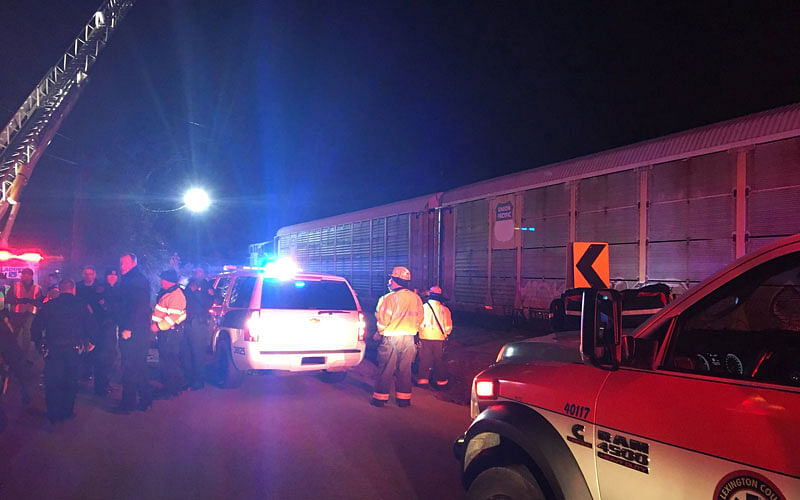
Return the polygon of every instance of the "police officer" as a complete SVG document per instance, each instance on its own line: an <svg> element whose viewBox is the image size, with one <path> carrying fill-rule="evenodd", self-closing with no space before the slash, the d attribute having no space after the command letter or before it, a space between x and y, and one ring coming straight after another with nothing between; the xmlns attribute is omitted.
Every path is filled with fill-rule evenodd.
<svg viewBox="0 0 800 500"><path fill-rule="evenodd" d="M131 252L120 257L120 269L122 273L118 286L119 310L118 319L119 323L120 349L122 369L122 398L116 410L117 413L128 413L136 409L146 411L152 404L152 394L147 376L146 356L153 337L149 326L151 314L150 299L150 283L138 268L136 255Z"/></svg>
<svg viewBox="0 0 800 500"><path fill-rule="evenodd" d="M429 385L431 368L436 378L436 386L442 388L448 384L447 368L443 358L443 349L445 341L453 328L450 310L443 303L443 297L441 287L434 286L429 289L429 296L423 307L424 317L419 333L420 342L419 367L417 383L421 385Z"/></svg>
<svg viewBox="0 0 800 500"><path fill-rule="evenodd" d="M99 304L101 311L98 317L99 330L95 349L93 353L95 363L94 368L95 372L94 389L95 394L99 396L106 396L110 391L110 380L117 357L117 338L118 294L119 289L118 284L119 274L116 269L108 269L104 275L104 282L99 286L100 296Z"/></svg>
<svg viewBox="0 0 800 500"><path fill-rule="evenodd" d="M90 339L96 348L88 355L81 358L80 380L87 380L92 377L95 394L102 395L108 392L108 374L101 359L105 352L106 347L100 338L94 337ZM99 326L102 322L104 312L100 304L103 288L97 281L97 274L94 266L86 265L82 271L82 280L77 283L75 295L88 306L90 312ZM96 333L100 333L99 328Z"/></svg>
<svg viewBox="0 0 800 500"><path fill-rule="evenodd" d="M378 371L377 380L371 402L373 406L382 407L389 400L389 393L393 378L395 382L397 404L401 407L410 407L412 382L411 377L411 366L416 353L414 339L423 320L423 307L420 297L409 289L411 275L407 267L394 267L389 279L388 285L390 292L379 299L376 311L377 327L376 340L380 339L378 350Z"/></svg>
<svg viewBox="0 0 800 500"><path fill-rule="evenodd" d="M77 392L80 361L80 353L93 348L89 341L95 330L96 326L87 305L75 296L75 283L70 280L62 280L59 285L60 295L44 304L34 320L31 329L34 340L45 360L44 376L47 419L53 424L74 417L74 405Z"/></svg>
<svg viewBox="0 0 800 500"><path fill-rule="evenodd" d="M160 273L161 285L161 290L158 295L151 319L151 331L158 334L159 363L163 381L163 395L167 398L173 397L179 394L182 386L182 376L179 357L181 342L182 324L186 319L186 298L178 283L178 277L175 270L170 269Z"/></svg>
<svg viewBox="0 0 800 500"><path fill-rule="evenodd" d="M211 317L209 310L213 304L214 290L205 278L205 271L199 267L194 270L192 279L185 290L187 315L184 331L184 345L185 377L192 390L198 390L204 388L204 375L206 350L210 343L210 331Z"/></svg>

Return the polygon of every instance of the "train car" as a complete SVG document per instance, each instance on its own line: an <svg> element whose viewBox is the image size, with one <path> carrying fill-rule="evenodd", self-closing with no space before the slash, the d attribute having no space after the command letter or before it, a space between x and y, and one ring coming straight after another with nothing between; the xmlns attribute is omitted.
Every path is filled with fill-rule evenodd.
<svg viewBox="0 0 800 500"><path fill-rule="evenodd" d="M572 241L608 242L611 284L619 290L656 282L668 283L679 294L736 259L781 237L800 231L800 103L485 181L419 198L281 228L272 243L279 255L292 255L308 270L346 276L362 298L375 298L384 292L386 271L394 265L409 265L417 288L440 282L455 309L491 311L500 314L546 311L551 301L572 285Z"/></svg>

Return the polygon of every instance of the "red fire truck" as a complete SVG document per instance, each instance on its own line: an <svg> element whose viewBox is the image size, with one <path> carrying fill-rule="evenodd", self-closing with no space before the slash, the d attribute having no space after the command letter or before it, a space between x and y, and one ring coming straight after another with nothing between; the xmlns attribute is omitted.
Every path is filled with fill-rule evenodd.
<svg viewBox="0 0 800 500"><path fill-rule="evenodd" d="M636 498L746 500L800 499L800 235L794 235L740 259L672 302L633 332L622 331L621 297L614 290L589 290L584 293L580 331L507 344L498 355L497 363L478 375L473 382L471 409L474 422L454 444L468 498L627 499Z"/></svg>

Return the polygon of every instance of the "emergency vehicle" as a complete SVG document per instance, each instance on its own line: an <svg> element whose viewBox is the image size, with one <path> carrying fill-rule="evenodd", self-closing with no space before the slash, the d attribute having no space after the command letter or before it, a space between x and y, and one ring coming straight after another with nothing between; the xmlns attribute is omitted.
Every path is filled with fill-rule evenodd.
<svg viewBox="0 0 800 500"><path fill-rule="evenodd" d="M580 332L566 333L504 345L495 364L474 378L471 399L472 424L454 446L468 498L632 499L800 500L800 234L780 240L740 259L676 299L633 332L622 332L621 295L612 289L584 291Z"/></svg>
<svg viewBox="0 0 800 500"><path fill-rule="evenodd" d="M282 259L260 267L244 267L229 271L215 279L217 299L212 311L216 324L212 344L216 369L224 386L234 387L240 384L245 373L266 370L298 372L320 371L327 382L338 382L344 380L348 369L359 364L363 360L365 349L365 318L355 293L346 279L337 276L302 272L292 260Z"/></svg>

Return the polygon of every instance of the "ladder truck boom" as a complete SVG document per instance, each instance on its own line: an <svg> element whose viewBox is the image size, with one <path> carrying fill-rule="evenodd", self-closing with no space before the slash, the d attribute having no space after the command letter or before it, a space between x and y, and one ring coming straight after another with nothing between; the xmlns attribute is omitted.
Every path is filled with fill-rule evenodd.
<svg viewBox="0 0 800 500"><path fill-rule="evenodd" d="M32 174L34 167L76 101L87 79L89 70L108 41L110 36L133 5L135 0L106 0L96 11L60 59L43 77L0 133L0 222L4 221L0 235L0 246L6 247L19 207L20 194Z"/></svg>

